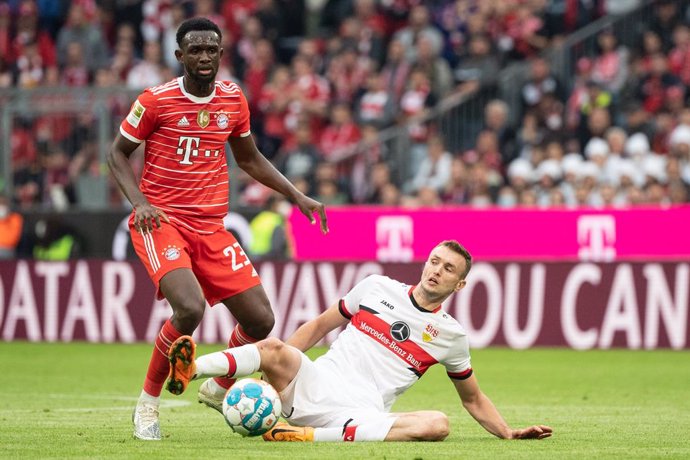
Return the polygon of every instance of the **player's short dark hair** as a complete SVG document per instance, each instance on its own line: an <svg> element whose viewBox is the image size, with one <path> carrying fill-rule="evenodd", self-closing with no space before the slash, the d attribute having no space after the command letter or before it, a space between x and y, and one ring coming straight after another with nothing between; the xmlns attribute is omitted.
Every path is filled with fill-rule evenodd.
<svg viewBox="0 0 690 460"><path fill-rule="evenodd" d="M191 31L212 31L218 34L220 40L222 40L222 34L220 28L212 21L203 17L196 17L185 20L178 28L176 34L176 40L179 47L182 48L182 41L187 33Z"/></svg>
<svg viewBox="0 0 690 460"><path fill-rule="evenodd" d="M436 247L442 246L448 248L457 253L461 255L465 260L466 265L464 271L462 274L461 279L465 279L471 268L472 264L472 257L468 250L458 242L455 240L446 240L439 243Z"/></svg>

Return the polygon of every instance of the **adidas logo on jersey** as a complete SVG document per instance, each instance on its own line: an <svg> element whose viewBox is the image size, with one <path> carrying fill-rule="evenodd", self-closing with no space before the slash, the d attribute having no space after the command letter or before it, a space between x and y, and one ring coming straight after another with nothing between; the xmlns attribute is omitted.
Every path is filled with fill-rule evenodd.
<svg viewBox="0 0 690 460"><path fill-rule="evenodd" d="M190 125L189 121L187 120L186 116L183 116L179 121L177 125L179 127L189 127Z"/></svg>

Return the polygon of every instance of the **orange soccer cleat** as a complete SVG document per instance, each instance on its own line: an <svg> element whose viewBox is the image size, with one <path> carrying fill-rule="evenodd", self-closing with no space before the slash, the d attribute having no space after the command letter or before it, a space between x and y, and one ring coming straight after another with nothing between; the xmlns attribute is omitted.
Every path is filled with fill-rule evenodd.
<svg viewBox="0 0 690 460"><path fill-rule="evenodd" d="M300 427L292 426L286 423L280 423L264 434L262 436L265 441L274 442L314 442L314 428L310 427Z"/></svg>
<svg viewBox="0 0 690 460"><path fill-rule="evenodd" d="M169 392L176 395L182 394L186 389L190 381L194 378L196 373L195 356L195 344L191 336L184 335L178 338L171 345L168 354L170 365L169 377L166 387Z"/></svg>

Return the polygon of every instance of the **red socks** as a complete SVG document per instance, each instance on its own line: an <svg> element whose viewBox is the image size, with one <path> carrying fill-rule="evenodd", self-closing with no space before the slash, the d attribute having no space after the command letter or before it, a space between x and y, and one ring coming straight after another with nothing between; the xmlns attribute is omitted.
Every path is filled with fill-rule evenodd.
<svg viewBox="0 0 690 460"><path fill-rule="evenodd" d="M146 377L144 383L143 390L148 394L155 397L159 397L164 383L168 376L169 372L169 368L168 351L172 342L179 338L182 334L171 324L170 320L166 320L155 342Z"/></svg>

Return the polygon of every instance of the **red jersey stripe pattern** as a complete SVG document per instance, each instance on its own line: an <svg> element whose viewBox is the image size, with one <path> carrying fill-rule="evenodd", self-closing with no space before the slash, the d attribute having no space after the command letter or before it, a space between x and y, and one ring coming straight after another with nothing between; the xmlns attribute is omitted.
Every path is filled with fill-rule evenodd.
<svg viewBox="0 0 690 460"><path fill-rule="evenodd" d="M140 143L145 141L144 164L140 188L152 205L166 212L173 221L191 230L205 234L212 233L223 227L222 219L228 211L229 197L225 144L230 136L243 137L250 135L249 112L247 101L239 86L231 82L217 81L212 95L202 98L190 94L184 89L183 78L179 77L165 84L145 90L137 99L120 127L121 134L131 141Z"/></svg>

